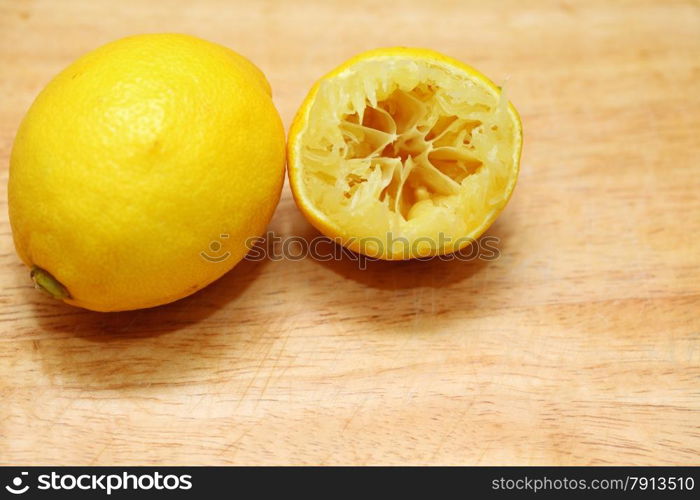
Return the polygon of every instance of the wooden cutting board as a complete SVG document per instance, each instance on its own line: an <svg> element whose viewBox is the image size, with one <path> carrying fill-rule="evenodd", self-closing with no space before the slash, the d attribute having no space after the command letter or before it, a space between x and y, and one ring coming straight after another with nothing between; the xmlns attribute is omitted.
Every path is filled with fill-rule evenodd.
<svg viewBox="0 0 700 500"><path fill-rule="evenodd" d="M0 212L0 464L700 464L700 6L692 1L485 2L479 1L384 2L180 1L176 2L0 1L0 154L2 201L5 205L9 155L17 125L36 94L57 71L81 54L108 41L136 32L187 32L230 46L255 61L268 76L286 125L315 79L358 51L380 46L403 45L431 47L470 63L505 86L524 119L525 141L521 178L510 205L487 235L498 238L498 261L371 263L362 271L353 259L245 262L201 293L162 308L103 315L62 305L36 292L13 249L5 206ZM318 235L298 212L286 188L270 228L282 237Z"/></svg>

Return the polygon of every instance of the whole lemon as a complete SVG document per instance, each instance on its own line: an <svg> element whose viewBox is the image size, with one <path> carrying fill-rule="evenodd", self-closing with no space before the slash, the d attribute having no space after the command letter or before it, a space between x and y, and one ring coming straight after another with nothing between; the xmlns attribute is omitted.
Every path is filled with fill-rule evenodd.
<svg viewBox="0 0 700 500"><path fill-rule="evenodd" d="M245 256L251 240L262 234L277 205L283 183L285 144L283 125L271 99L270 86L261 71L242 56L222 46L190 36L175 34L147 34L120 39L85 55L57 75L36 98L18 130L11 156L9 187L9 211L16 249L39 287L70 304L98 311L127 310L155 306L185 297L220 277Z"/></svg>

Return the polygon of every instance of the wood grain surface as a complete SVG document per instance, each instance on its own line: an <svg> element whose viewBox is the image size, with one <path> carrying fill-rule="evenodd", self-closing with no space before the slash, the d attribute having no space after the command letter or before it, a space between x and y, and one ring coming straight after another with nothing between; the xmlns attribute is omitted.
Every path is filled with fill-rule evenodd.
<svg viewBox="0 0 700 500"><path fill-rule="evenodd" d="M9 156L16 128L34 97L54 74L80 55L108 41L139 32L186 32L227 45L252 59L267 75L286 126L315 79L357 52L378 46L407 45L433 48L470 63L506 87L524 121L525 137L521 177L511 204L487 234L499 238L500 259L494 261L371 263L362 271L353 259L244 262L205 290L166 307L105 315L65 306L35 291L12 246L6 205L0 212L0 464L700 464L700 3L692 1L581 2L459 1L402 2L254 1L0 1L0 200L5 205ZM316 237L285 189L270 229L282 236Z"/></svg>

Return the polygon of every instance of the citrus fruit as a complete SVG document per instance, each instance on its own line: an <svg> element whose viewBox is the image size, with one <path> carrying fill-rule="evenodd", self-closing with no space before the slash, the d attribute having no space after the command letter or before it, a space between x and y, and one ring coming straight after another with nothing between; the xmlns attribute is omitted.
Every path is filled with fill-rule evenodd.
<svg viewBox="0 0 700 500"><path fill-rule="evenodd" d="M99 311L114 311L150 307L179 299L209 284L234 266L248 251L246 240L262 234L279 200L284 174L284 129L272 101L270 87L261 71L244 57L220 45L189 36L176 34L149 34L130 37L113 42L83 56L57 75L38 96L19 127L11 155L9 186L9 211L16 249L39 287L71 304Z"/></svg>
<svg viewBox="0 0 700 500"><path fill-rule="evenodd" d="M508 202L517 180L522 141L521 123L515 108L508 102L500 88L476 70L458 61L431 50L404 48L389 48L370 51L354 57L319 80L306 97L291 127L288 140L288 166L290 182L296 202L309 221L324 234L361 253L385 259L406 259L454 252L469 244L490 226Z"/></svg>

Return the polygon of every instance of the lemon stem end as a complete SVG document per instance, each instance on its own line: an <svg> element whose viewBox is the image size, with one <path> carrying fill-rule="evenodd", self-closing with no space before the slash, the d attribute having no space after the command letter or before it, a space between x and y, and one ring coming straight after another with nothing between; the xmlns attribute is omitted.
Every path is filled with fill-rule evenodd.
<svg viewBox="0 0 700 500"><path fill-rule="evenodd" d="M35 284L35 286L52 296L53 298L62 300L63 299L70 298L70 294L64 285L62 284L48 272L41 268L35 266L32 269L30 275Z"/></svg>

